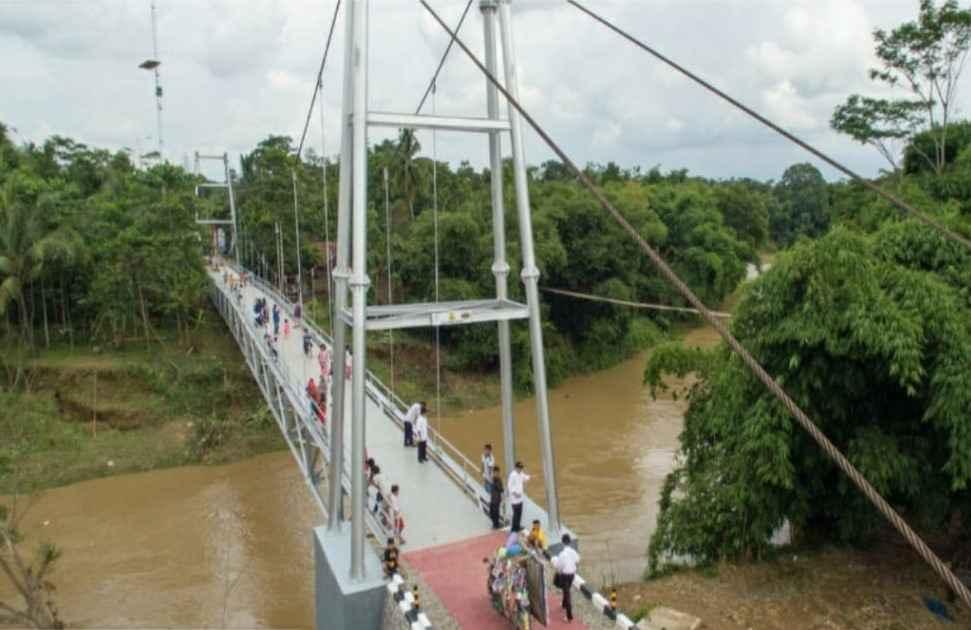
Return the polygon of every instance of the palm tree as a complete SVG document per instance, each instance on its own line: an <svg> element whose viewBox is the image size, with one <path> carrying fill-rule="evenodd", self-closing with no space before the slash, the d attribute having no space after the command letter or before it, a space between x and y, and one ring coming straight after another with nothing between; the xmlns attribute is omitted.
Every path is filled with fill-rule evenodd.
<svg viewBox="0 0 971 630"><path fill-rule="evenodd" d="M414 158L419 152L421 148L413 129L402 129L399 134L397 152L399 163L393 170L396 188L401 192L408 204L411 218L415 219L414 204L417 198L418 190L417 174L415 169Z"/></svg>
<svg viewBox="0 0 971 630"><path fill-rule="evenodd" d="M23 339L33 346L33 332L26 302L25 288L41 277L47 264L59 259L68 261L72 259L76 250L76 246L68 230L51 226L46 223L36 203L28 203L18 197L15 185L16 177L10 177L0 192L0 316L5 315L11 303L17 305Z"/></svg>

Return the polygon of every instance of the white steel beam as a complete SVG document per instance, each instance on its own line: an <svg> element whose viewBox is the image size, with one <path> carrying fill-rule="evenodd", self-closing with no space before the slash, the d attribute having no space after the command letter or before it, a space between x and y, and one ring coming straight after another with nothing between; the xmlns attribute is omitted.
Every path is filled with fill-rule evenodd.
<svg viewBox="0 0 971 630"><path fill-rule="evenodd" d="M482 300L396 305L368 306L366 310L366 330L370 331L408 328L445 326L522 319L529 318L529 311L526 305L508 300ZM351 311L345 308L340 315L343 321L350 324L352 317Z"/></svg>
<svg viewBox="0 0 971 630"><path fill-rule="evenodd" d="M369 126L374 126L417 129L434 129L446 131L481 132L487 132L510 131L509 121L499 119L408 114L402 113L380 112L371 111L367 113L367 122Z"/></svg>

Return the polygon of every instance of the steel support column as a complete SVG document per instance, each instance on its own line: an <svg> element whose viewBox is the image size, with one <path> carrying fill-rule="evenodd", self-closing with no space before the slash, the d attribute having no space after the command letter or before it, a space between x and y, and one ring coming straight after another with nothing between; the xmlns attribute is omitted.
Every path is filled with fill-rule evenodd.
<svg viewBox="0 0 971 630"><path fill-rule="evenodd" d="M351 202L351 168L353 149L349 127L353 109L351 71L354 52L353 31L353 13L349 5L345 3L345 40L341 126L341 142L339 172L337 252L333 274L335 293L331 324L333 332L332 361L332 413L330 445L329 479L340 479L343 472L346 379L344 373L346 338L346 325L334 314L346 308L349 273ZM343 492L340 484L331 483L329 487L328 530L333 533L339 530L343 512Z"/></svg>
<svg viewBox="0 0 971 630"><path fill-rule="evenodd" d="M552 446L542 333L539 304L538 280L540 275L535 259L523 136L522 120L518 110L509 103L508 112L511 129L511 143L523 268L521 274L525 287L528 308L530 313L529 322L531 354L541 456L545 482L549 527L554 536L558 535L560 527L558 499L556 485L554 455ZM511 18L511 0L499 0L499 17L505 75L505 86L512 98L519 100L518 76Z"/></svg>
<svg viewBox="0 0 971 630"><path fill-rule="evenodd" d="M227 188L231 218L233 229L233 248L235 255L237 265L241 265L240 256L238 227L236 211L235 200L228 159L228 154L224 152L222 157L224 163L225 179Z"/></svg>
<svg viewBox="0 0 971 630"><path fill-rule="evenodd" d="M497 299L504 300L508 298L507 278L510 268L506 259L505 229L502 174L501 137L499 132L490 132L489 137L489 146L494 242L494 262L492 268L495 278ZM498 333L503 441L504 445L504 471L507 476L513 469L516 460L515 433L513 413L513 391L510 325L509 321L498 321ZM481 0L480 7L483 17L486 66L490 73L497 77L496 24L496 13L498 6L496 0ZM495 120L499 119L498 89L487 79L486 88L488 118Z"/></svg>
<svg viewBox="0 0 971 630"><path fill-rule="evenodd" d="M353 320L352 335L353 341L351 454L351 580L365 579L364 562L364 507L365 491L363 468L365 445L366 311L367 293L370 281L366 273L367 157L367 128L368 0L353 0L353 54L352 58L353 102L352 210L353 258L351 282Z"/></svg>

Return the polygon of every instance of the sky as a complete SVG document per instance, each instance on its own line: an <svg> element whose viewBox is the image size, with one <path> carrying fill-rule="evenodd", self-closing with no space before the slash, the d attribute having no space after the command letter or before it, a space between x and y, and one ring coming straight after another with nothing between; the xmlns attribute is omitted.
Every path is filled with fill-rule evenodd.
<svg viewBox="0 0 971 630"><path fill-rule="evenodd" d="M702 176L778 179L789 164L815 159L664 66L560 0L513 0L513 18L522 103L576 161L688 170ZM884 94L866 75L875 62L871 32L876 28L891 28L916 16L917 0L586 0L588 4L652 46L868 177L885 165L879 154L829 130L831 110L851 93ZM190 164L192 152L243 154L272 133L300 138L335 0L156 0L163 109L164 156L172 162ZM39 142L56 133L93 146L147 152L157 146L153 78L137 65L153 55L149 0L0 0L0 121L16 130L15 142ZM371 0L369 48L369 106L371 110L413 112L447 42L448 36L415 0ZM435 100L424 112L476 116L485 113L485 79L457 47L447 61ZM344 30L339 22L324 78L324 151L337 154ZM423 153L456 163L464 159L479 167L487 162L487 144L481 135L420 132ZM482 22L476 1L460 35L480 57L483 49ZM526 143L527 161L536 165L553 156L531 130ZM466 0L429 0L450 24L456 24ZM314 112L306 144L322 151L318 113ZM959 115L966 113L971 91L965 76L959 98ZM374 129L369 140L380 141L392 131ZM817 164L829 178L836 173Z"/></svg>

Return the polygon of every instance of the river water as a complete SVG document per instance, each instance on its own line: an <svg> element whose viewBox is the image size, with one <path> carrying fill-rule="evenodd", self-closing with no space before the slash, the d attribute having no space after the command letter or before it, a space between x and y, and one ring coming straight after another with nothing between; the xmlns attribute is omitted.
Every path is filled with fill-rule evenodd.
<svg viewBox="0 0 971 630"><path fill-rule="evenodd" d="M313 622L311 528L319 519L288 452L280 452L225 466L176 468L88 481L48 491L34 502L25 520L26 529L60 545L65 553L53 578L58 588L57 600L65 618L76 627L311 627ZM568 380L550 394L562 518L581 538L584 576L595 582L638 579L644 568L646 547L656 520L656 505L663 479L673 464L685 404L664 394L654 401L642 383L645 354L608 370ZM440 420L445 435L476 462L484 442L492 442L501 461L500 409L491 407ZM526 399L515 404L519 456L533 476L526 490L542 503L542 474L538 456L534 400ZM691 330L686 337L687 344L712 346L718 336L708 327ZM0 601L10 597L8 585L0 580Z"/></svg>
<svg viewBox="0 0 971 630"><path fill-rule="evenodd" d="M647 544L656 522L657 502L664 479L673 466L686 403L659 392L656 401L642 384L646 353L610 369L570 379L549 393L561 518L580 538L584 558L583 575L596 583L637 580L643 574ZM502 465L501 410L497 407L472 411L458 417L442 418L441 425L445 436L477 463L485 443L492 443L498 464ZM542 467L539 459L535 399L519 400L514 407L518 458L523 461L531 478L526 490L534 500L545 505ZM684 338L685 344L708 347L714 345L719 337L711 327L691 329ZM672 390L683 390L685 383L671 379Z"/></svg>

